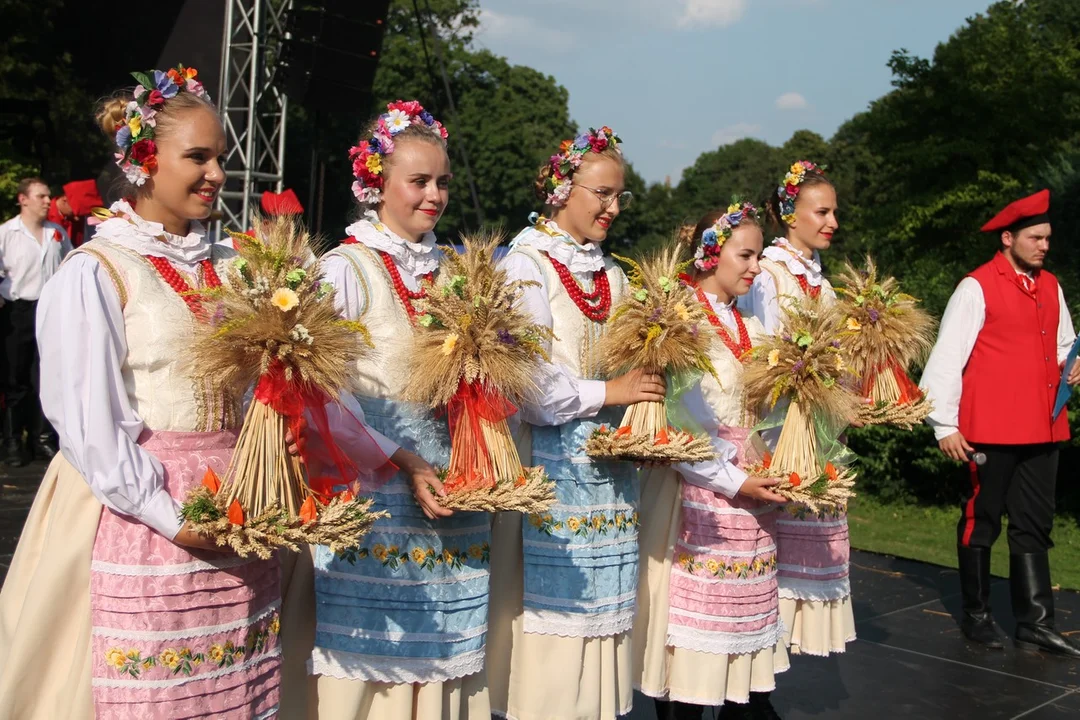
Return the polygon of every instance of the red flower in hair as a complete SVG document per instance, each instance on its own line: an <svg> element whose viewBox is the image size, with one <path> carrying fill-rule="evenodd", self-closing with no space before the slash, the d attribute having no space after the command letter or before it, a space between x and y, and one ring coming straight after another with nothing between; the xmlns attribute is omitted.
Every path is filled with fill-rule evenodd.
<svg viewBox="0 0 1080 720"><path fill-rule="evenodd" d="M590 137L590 144L593 152L602 152L608 145L608 141L606 137L600 134Z"/></svg>
<svg viewBox="0 0 1080 720"><path fill-rule="evenodd" d="M399 101L388 105L388 110L400 110L411 116L419 115L423 109L421 105L418 101Z"/></svg>
<svg viewBox="0 0 1080 720"><path fill-rule="evenodd" d="M160 91L155 89L150 92L147 100L147 104L152 107L160 107L164 105L165 99Z"/></svg>
<svg viewBox="0 0 1080 720"><path fill-rule="evenodd" d="M147 173L149 173L157 169L158 165L156 155L152 155L145 160L142 164L143 169L145 169Z"/></svg>
<svg viewBox="0 0 1080 720"><path fill-rule="evenodd" d="M800 189L798 185L787 184L786 191L789 197L797 196Z"/></svg>
<svg viewBox="0 0 1080 720"><path fill-rule="evenodd" d="M145 139L137 142L131 147L131 158L142 165L146 165L147 161L156 155L156 145L153 140Z"/></svg>

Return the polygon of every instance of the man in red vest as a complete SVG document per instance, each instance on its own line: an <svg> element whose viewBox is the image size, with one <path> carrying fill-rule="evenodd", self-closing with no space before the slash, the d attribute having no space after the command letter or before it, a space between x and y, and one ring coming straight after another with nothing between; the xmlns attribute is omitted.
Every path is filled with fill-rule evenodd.
<svg viewBox="0 0 1080 720"><path fill-rule="evenodd" d="M1042 268L1051 241L1048 189L1009 205L981 229L1000 235L1001 251L961 281L947 305L937 341L921 379L934 408L928 419L943 454L970 465L971 486L965 489L958 531L958 554L963 604L961 629L968 639L994 649L1003 649L1004 634L994 622L989 605L991 547L1000 533L1002 512L1009 515L1010 589L1016 626L1015 645L1080 658L1080 644L1056 631L1048 555L1054 512L1059 443L1070 438L1066 413L1051 418L1064 362L1075 337L1072 321L1056 277ZM1080 363L1074 363L1067 380L1071 385L1080 382Z"/></svg>

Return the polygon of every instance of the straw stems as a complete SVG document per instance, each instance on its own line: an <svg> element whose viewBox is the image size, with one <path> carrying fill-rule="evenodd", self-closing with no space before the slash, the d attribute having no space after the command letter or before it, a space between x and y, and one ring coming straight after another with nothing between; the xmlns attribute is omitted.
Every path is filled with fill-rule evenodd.
<svg viewBox="0 0 1080 720"><path fill-rule="evenodd" d="M304 497L309 494L302 461L286 451L286 436L288 419L260 401L254 399L250 404L221 491L227 507L235 498L248 517L257 517L273 506L280 507L291 517L298 515Z"/></svg>
<svg viewBox="0 0 1080 720"><path fill-rule="evenodd" d="M437 498L442 506L456 510L492 512L511 511L529 514L549 511L556 501L555 484L547 476L543 465L529 468L522 468L521 474L512 482L499 482L494 487L468 490Z"/></svg>
<svg viewBox="0 0 1080 720"><path fill-rule="evenodd" d="M814 477L820 473L817 456L817 442L816 433L811 416L805 413L798 401L792 401L789 405L788 412L779 437L772 460L772 467L782 468L786 472L794 472L803 477Z"/></svg>
<svg viewBox="0 0 1080 720"><path fill-rule="evenodd" d="M654 401L645 401L632 404L627 408L620 426L631 426L634 435L645 435L652 438L663 429L667 427L667 416L664 402Z"/></svg>

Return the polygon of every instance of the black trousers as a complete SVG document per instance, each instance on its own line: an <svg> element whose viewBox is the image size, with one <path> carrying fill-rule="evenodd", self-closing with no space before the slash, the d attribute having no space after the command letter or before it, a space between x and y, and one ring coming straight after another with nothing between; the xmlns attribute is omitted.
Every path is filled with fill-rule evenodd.
<svg viewBox="0 0 1080 720"><path fill-rule="evenodd" d="M961 508L962 513L958 527L958 545L966 547L990 548L1000 535L1002 512L1009 516L1008 537L1010 554L1043 553L1053 546L1051 537L1055 507L1055 492L1059 450L1055 443L1025 445L973 445L977 451L985 453L987 461L972 472L970 487L966 488Z"/></svg>
<svg viewBox="0 0 1080 720"><path fill-rule="evenodd" d="M0 372L6 407L10 411L12 436L19 440L26 431L34 443L45 427L38 396L39 384L39 359L36 342L35 323L37 301L15 300L6 302L0 310L0 335L3 339L3 366Z"/></svg>

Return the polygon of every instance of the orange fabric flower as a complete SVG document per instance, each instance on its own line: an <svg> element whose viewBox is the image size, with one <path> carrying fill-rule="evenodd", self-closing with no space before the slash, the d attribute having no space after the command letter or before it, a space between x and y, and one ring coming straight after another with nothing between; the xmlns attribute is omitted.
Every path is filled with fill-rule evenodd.
<svg viewBox="0 0 1080 720"><path fill-rule="evenodd" d="M348 503L352 502L355 498L355 496L350 490L346 489L340 496L343 503Z"/></svg>
<svg viewBox="0 0 1080 720"><path fill-rule="evenodd" d="M314 497L309 495L304 502L300 510L299 515L303 523L313 522L317 517L317 508L314 499Z"/></svg>
<svg viewBox="0 0 1080 720"><path fill-rule="evenodd" d="M789 482L792 487L799 487L802 481L798 473L792 472L789 477Z"/></svg>
<svg viewBox="0 0 1080 720"><path fill-rule="evenodd" d="M632 427L628 425L619 427L615 434L616 437L621 437L626 436L632 434Z"/></svg>
<svg viewBox="0 0 1080 720"><path fill-rule="evenodd" d="M608 431L606 424L601 424L599 428L598 429L600 433L602 433L606 434Z"/></svg>
<svg viewBox="0 0 1080 720"><path fill-rule="evenodd" d="M666 426L657 433L654 439L654 445L657 446L666 445L670 443L668 432Z"/></svg>
<svg viewBox="0 0 1080 720"><path fill-rule="evenodd" d="M202 485L209 490L211 494L217 494L220 488L220 481L213 469L208 467L202 479Z"/></svg>
<svg viewBox="0 0 1080 720"><path fill-rule="evenodd" d="M765 469L769 469L771 466L772 458L772 454L766 451L763 457L762 464Z"/></svg>
<svg viewBox="0 0 1080 720"><path fill-rule="evenodd" d="M838 476L838 472L835 466L831 462L827 462L827 463L824 469L825 474L829 481L833 481L837 480Z"/></svg>
<svg viewBox="0 0 1080 720"><path fill-rule="evenodd" d="M230 523L239 526L244 524L245 519L243 509L237 500L234 498L229 507L227 516Z"/></svg>

